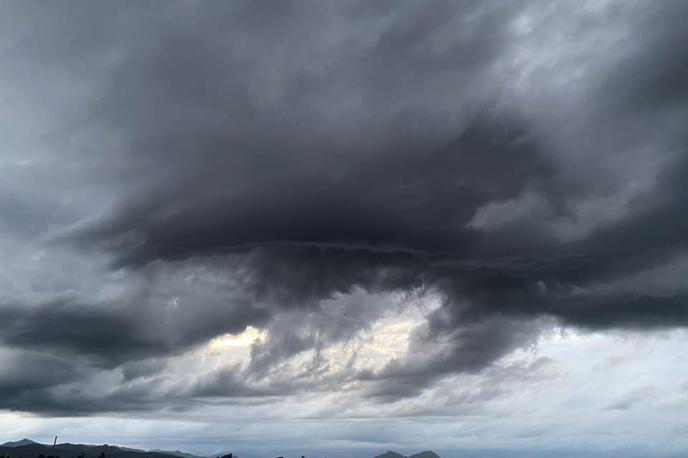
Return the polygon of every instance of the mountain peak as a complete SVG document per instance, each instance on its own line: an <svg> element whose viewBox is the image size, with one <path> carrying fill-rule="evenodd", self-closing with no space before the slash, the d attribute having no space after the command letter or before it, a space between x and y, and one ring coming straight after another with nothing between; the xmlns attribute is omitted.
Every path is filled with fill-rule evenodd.
<svg viewBox="0 0 688 458"><path fill-rule="evenodd" d="M35 441L25 438L17 441L11 441L0 445L0 446L9 447L17 447L27 445L38 444Z"/></svg>
<svg viewBox="0 0 688 458"><path fill-rule="evenodd" d="M390 450L386 452L375 457L373 458L405 458L404 456L396 452Z"/></svg>
<svg viewBox="0 0 688 458"><path fill-rule="evenodd" d="M423 451L413 455L408 458L440 458L435 452L431 451L427 450L429 451Z"/></svg>

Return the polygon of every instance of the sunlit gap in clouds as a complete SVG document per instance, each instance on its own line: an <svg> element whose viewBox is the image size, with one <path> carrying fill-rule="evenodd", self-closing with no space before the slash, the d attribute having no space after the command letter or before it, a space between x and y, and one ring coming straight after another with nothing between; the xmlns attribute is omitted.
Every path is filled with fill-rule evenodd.
<svg viewBox="0 0 688 458"><path fill-rule="evenodd" d="M244 331L238 334L232 334L228 333L211 339L207 345L209 350L213 352L237 348L247 348L256 343L264 342L267 337L267 331L258 329L252 326L248 326Z"/></svg>
<svg viewBox="0 0 688 458"><path fill-rule="evenodd" d="M294 330L302 338L320 339L323 343L313 348L298 352L286 361L287 365L303 365L317 358L327 362L327 372L332 374L344 371L378 370L393 360L404 357L409 351L409 347L413 334L427 325L427 317L443 305L439 294L427 293L421 296L398 293L378 294L369 294L359 289L349 294L339 294L328 301L324 301L316 314L324 314L335 323L345 324L356 323L355 331L347 338L330 342L322 330L309 326ZM227 333L216 337L207 342L204 348L204 354L209 364L237 364L237 368L250 363L251 351L270 344L270 327L260 328L248 325L242 332L235 334ZM374 321L357 323L361 319L354 314L338 312L342 304L354 300L361 300L393 304L381 313Z"/></svg>

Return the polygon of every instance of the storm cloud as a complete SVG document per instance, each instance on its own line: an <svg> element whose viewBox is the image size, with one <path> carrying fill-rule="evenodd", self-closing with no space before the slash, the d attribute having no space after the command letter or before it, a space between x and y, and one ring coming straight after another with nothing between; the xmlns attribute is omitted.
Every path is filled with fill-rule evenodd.
<svg viewBox="0 0 688 458"><path fill-rule="evenodd" d="M368 402L387 403L412 398L453 375L481 373L510 351L535 345L540 335L555 326L589 330L649 330L686 327L688 319L685 258L688 247L688 139L685 127L688 120L688 31L680 21L688 11L686 2L543 2L535 1L350 2L3 2L0 23L0 54L10 70L2 77L1 108L7 154L1 163L0 244L10 260L0 273L6 291L0 301L0 348L9 355L0 368L0 408L51 414L87 414L111 411L190 409L205 399L259 403L271 397L341 390ZM360 338L382 320L403 313L406 307L420 307L423 319L410 330L406 351L377 364L360 367ZM185 380L182 361L218 337L250 329L264 330L240 364L211 368ZM642 281L673 265L679 271L659 291ZM327 349L345 347L349 360L335 364ZM30 354L19 373L6 377L22 354Z"/></svg>

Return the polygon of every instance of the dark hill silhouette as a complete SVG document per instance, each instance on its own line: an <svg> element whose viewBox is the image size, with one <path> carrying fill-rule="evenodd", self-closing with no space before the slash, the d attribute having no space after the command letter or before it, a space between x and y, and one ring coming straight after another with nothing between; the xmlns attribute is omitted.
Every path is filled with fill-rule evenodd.
<svg viewBox="0 0 688 458"><path fill-rule="evenodd" d="M102 445L93 445L62 443L55 446L38 443L29 439L24 439L17 441L6 442L0 445L0 458L126 458L203 458L198 456L178 451L151 450L149 451L115 446L106 444ZM437 454L431 451L423 451L407 457L394 451L388 451L373 458L440 458ZM235 454L227 452L210 456L209 458L239 458Z"/></svg>
<svg viewBox="0 0 688 458"><path fill-rule="evenodd" d="M407 458L402 455L396 452L392 451L388 451L384 453L376 456L373 458Z"/></svg>
<svg viewBox="0 0 688 458"><path fill-rule="evenodd" d="M408 458L440 458L435 452L431 451L424 451L413 455Z"/></svg>
<svg viewBox="0 0 688 458"><path fill-rule="evenodd" d="M24 443L24 445L4 445L0 446L0 456L9 456L13 458L47 458L51 457L68 458L181 458L177 455L158 452L123 448L109 445L96 445L72 444L68 443L58 444L56 446L40 444L30 441L30 443Z"/></svg>
<svg viewBox="0 0 688 458"><path fill-rule="evenodd" d="M388 451L384 453L376 456L373 458L440 458L435 452L429 451L423 451L407 457L403 455L393 451Z"/></svg>
<svg viewBox="0 0 688 458"><path fill-rule="evenodd" d="M200 458L195 455L184 452L179 450L175 450L171 451L159 449L152 449L154 450L150 450L150 452L161 453L161 454L170 455L176 456L182 458Z"/></svg>
<svg viewBox="0 0 688 458"><path fill-rule="evenodd" d="M7 442L3 444L0 444L0 447L16 447L26 445L38 444L36 442L25 438L20 440Z"/></svg>

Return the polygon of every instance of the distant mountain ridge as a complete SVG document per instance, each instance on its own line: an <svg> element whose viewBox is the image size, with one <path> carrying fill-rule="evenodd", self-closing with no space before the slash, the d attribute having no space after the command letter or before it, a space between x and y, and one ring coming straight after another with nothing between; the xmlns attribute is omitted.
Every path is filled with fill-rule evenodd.
<svg viewBox="0 0 688 458"><path fill-rule="evenodd" d="M154 450L150 450L150 452L162 453L163 454L175 456L182 458L201 458L196 455L191 454L178 450L169 451L165 450L157 449L152 449Z"/></svg>
<svg viewBox="0 0 688 458"><path fill-rule="evenodd" d="M38 443L29 439L24 438L20 440L7 442L3 444L0 444L0 447L15 447L27 445L38 444Z"/></svg>
<svg viewBox="0 0 688 458"><path fill-rule="evenodd" d="M0 458L127 458L215 458L219 457L226 458L230 456L234 458L240 458L235 454L229 452L203 457L177 450L167 451L159 449L149 450L144 450L105 444L101 445L89 445L83 444L61 443L54 445L42 444L29 439L25 438L20 440L7 442L0 445ZM408 457L394 451L388 451L373 458L440 458L436 453L428 450L417 453Z"/></svg>
<svg viewBox="0 0 688 458"><path fill-rule="evenodd" d="M376 456L373 458L441 458L435 452L431 451L423 451L407 457L397 452L391 450Z"/></svg>
<svg viewBox="0 0 688 458"><path fill-rule="evenodd" d="M388 451L384 453L376 456L373 458L407 458L402 455L396 452L392 451Z"/></svg>
<svg viewBox="0 0 688 458"><path fill-rule="evenodd" d="M420 453L415 454L408 458L441 458L435 452L431 451L427 450L429 451L418 452Z"/></svg>
<svg viewBox="0 0 688 458"><path fill-rule="evenodd" d="M148 451L110 445L95 445L60 443L55 446L38 443L29 439L23 439L19 441L8 442L0 445L0 457L25 458L43 458L48 457L71 458L201 458L194 455L177 451L173 452L158 450Z"/></svg>

